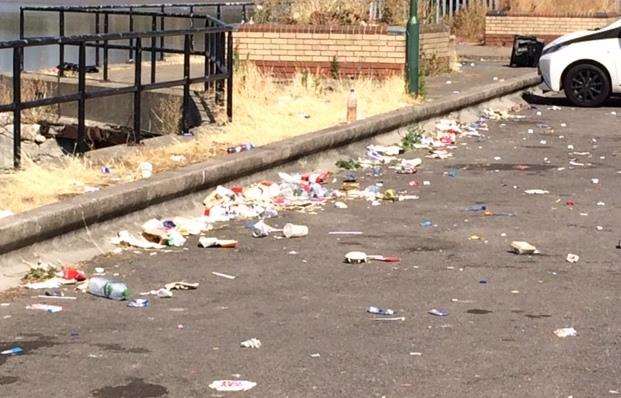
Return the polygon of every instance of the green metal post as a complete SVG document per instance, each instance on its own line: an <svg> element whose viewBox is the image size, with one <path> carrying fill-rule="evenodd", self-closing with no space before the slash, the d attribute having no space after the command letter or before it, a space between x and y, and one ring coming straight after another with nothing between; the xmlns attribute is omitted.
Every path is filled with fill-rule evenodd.
<svg viewBox="0 0 621 398"><path fill-rule="evenodd" d="M408 93L416 95L419 91L419 57L420 35L420 25L418 19L418 0L410 0L410 15L407 26L406 32L407 52L406 56L408 87Z"/></svg>

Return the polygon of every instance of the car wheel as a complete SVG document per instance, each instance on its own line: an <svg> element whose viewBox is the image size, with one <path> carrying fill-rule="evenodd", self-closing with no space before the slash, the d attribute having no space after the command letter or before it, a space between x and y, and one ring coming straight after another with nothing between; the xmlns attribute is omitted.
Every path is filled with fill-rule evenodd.
<svg viewBox="0 0 621 398"><path fill-rule="evenodd" d="M602 68L592 64L579 64L572 67L566 74L563 83L565 94L570 101L577 106L586 107L596 107L601 105L609 98L611 91L611 84L608 76Z"/></svg>

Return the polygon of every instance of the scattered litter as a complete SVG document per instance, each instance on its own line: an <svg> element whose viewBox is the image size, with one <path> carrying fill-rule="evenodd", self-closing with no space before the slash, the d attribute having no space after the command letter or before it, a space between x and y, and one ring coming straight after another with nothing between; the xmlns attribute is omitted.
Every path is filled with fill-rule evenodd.
<svg viewBox="0 0 621 398"><path fill-rule="evenodd" d="M198 288L199 284L199 283L177 282L173 282L165 284L165 289L170 290L193 290Z"/></svg>
<svg viewBox="0 0 621 398"><path fill-rule="evenodd" d="M428 313L432 315L437 316L443 317L448 315L448 311L444 309L434 309L436 308L429 310Z"/></svg>
<svg viewBox="0 0 621 398"><path fill-rule="evenodd" d="M115 300L127 300L130 294L127 286L123 283L108 278L97 276L98 277L93 277L88 280L87 290L90 294Z"/></svg>
<svg viewBox="0 0 621 398"><path fill-rule="evenodd" d="M247 391L255 387L257 383L245 380L216 380L209 385L210 388L218 391L225 392L230 392Z"/></svg>
<svg viewBox="0 0 621 398"><path fill-rule="evenodd" d="M41 282L35 282L26 284L25 287L29 289L56 289L63 285L65 281L62 279L58 278L54 278Z"/></svg>
<svg viewBox="0 0 621 398"><path fill-rule="evenodd" d="M237 278L234 276L222 273L216 272L212 272L213 275L221 277L232 280Z"/></svg>
<svg viewBox="0 0 621 398"><path fill-rule="evenodd" d="M567 262L572 263L577 263L579 260L579 256L575 254L571 254L571 253L567 255L566 260Z"/></svg>
<svg viewBox="0 0 621 398"><path fill-rule="evenodd" d="M138 170L142 178L146 179L152 177L153 173L153 166L151 163L147 162L143 162L139 164Z"/></svg>
<svg viewBox="0 0 621 398"><path fill-rule="evenodd" d="M333 231L329 232L329 235L363 235L363 232L361 231Z"/></svg>
<svg viewBox="0 0 621 398"><path fill-rule="evenodd" d="M283 228L283 235L287 238L293 238L304 237L308 235L309 231L308 227L304 225L297 225L289 223L287 223Z"/></svg>
<svg viewBox="0 0 621 398"><path fill-rule="evenodd" d="M405 321L406 318L404 317L374 317L376 318L371 318L372 320L377 321Z"/></svg>
<svg viewBox="0 0 621 398"><path fill-rule="evenodd" d="M539 252L536 247L527 242L523 241L513 241L511 244L512 251L517 254L519 255L534 254L539 254Z"/></svg>
<svg viewBox="0 0 621 398"><path fill-rule="evenodd" d="M597 178L592 178L591 181L593 184L599 184L599 179Z"/></svg>
<svg viewBox="0 0 621 398"><path fill-rule="evenodd" d="M44 304L32 304L25 307L28 309L40 310L45 311L50 313L54 313L62 311L63 307L59 306Z"/></svg>
<svg viewBox="0 0 621 398"><path fill-rule="evenodd" d="M36 297L40 298L51 299L71 300L75 300L78 298L74 296L70 296L52 295L39 295Z"/></svg>
<svg viewBox="0 0 621 398"><path fill-rule="evenodd" d="M112 239L110 243L117 245L122 245L141 248L144 249L161 249L166 247L166 246L156 243L147 240L143 238L137 238L127 231L125 230L119 232L117 237Z"/></svg>
<svg viewBox="0 0 621 398"><path fill-rule="evenodd" d="M577 335L577 331L572 327L568 328L564 328L558 329L554 331L554 334L561 338L572 337L578 336Z"/></svg>
<svg viewBox="0 0 621 398"><path fill-rule="evenodd" d="M395 256L371 255L367 255L366 253L357 251L354 251L346 253L345 258L345 262L354 264L365 263L371 260L392 263L400 262L399 258Z"/></svg>
<svg viewBox="0 0 621 398"><path fill-rule="evenodd" d="M266 237L268 236L273 232L279 231L279 230L267 224L262 220L261 220L251 225L251 228L253 237L258 238Z"/></svg>
<svg viewBox="0 0 621 398"><path fill-rule="evenodd" d="M314 353L309 355L313 358L319 358L320 356L320 354L318 353Z"/></svg>
<svg viewBox="0 0 621 398"><path fill-rule="evenodd" d="M127 304L128 307L133 308L145 308L149 306L149 300L147 299L142 299L138 298L131 301Z"/></svg>
<svg viewBox="0 0 621 398"><path fill-rule="evenodd" d="M424 219L424 220L420 222L421 227L426 228L432 227L433 225L432 221L430 220Z"/></svg>
<svg viewBox="0 0 621 398"><path fill-rule="evenodd" d="M347 204L343 202L338 201L334 203L334 205L335 207L341 209L347 209L348 207L348 205Z"/></svg>
<svg viewBox="0 0 621 398"><path fill-rule="evenodd" d="M201 237L199 240L199 247L208 248L216 247L221 248L233 248L237 247L238 243L236 240L221 240L217 238L209 237Z"/></svg>
<svg viewBox="0 0 621 398"><path fill-rule="evenodd" d="M64 267L63 270L63 278L67 280L74 280L80 282L86 280L86 276L84 272L76 269L77 268L71 267Z"/></svg>
<svg viewBox="0 0 621 398"><path fill-rule="evenodd" d="M0 210L0 219L8 217L13 216L15 213L10 210Z"/></svg>
<svg viewBox="0 0 621 398"><path fill-rule="evenodd" d="M7 350L2 351L1 350L0 355L15 356L22 355L24 352L24 350L20 347L18 345Z"/></svg>
<svg viewBox="0 0 621 398"><path fill-rule="evenodd" d="M412 356L422 356L422 353L420 352L410 352L409 355Z"/></svg>
<svg viewBox="0 0 621 398"><path fill-rule="evenodd" d="M248 348L260 348L262 344L260 340L255 338L253 338L248 340L240 342L241 347Z"/></svg>
<svg viewBox="0 0 621 398"><path fill-rule="evenodd" d="M238 153L248 151L255 149L255 145L251 143L245 143L240 145L227 148L227 153L232 154L234 153Z"/></svg>
<svg viewBox="0 0 621 398"><path fill-rule="evenodd" d="M549 191L541 189L530 189L523 192L527 193L525 194L534 195L541 195L548 194L549 192Z"/></svg>
<svg viewBox="0 0 621 398"><path fill-rule="evenodd" d="M385 309L377 307L372 306L368 307L367 312L372 314L379 315L386 315L391 316L389 315L394 315L394 310L390 309Z"/></svg>
<svg viewBox="0 0 621 398"><path fill-rule="evenodd" d="M465 209L465 211L472 212L481 212L487 210L487 209L486 205L482 204L477 204L469 206Z"/></svg>

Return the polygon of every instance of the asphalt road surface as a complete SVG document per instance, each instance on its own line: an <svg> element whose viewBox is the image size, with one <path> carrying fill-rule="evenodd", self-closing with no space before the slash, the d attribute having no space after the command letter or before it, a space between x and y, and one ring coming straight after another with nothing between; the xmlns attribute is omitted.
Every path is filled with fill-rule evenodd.
<svg viewBox="0 0 621 398"><path fill-rule="evenodd" d="M178 293L171 299L151 298L151 307L133 310L122 303L78 293L77 301L63 301L64 311L52 314L25 309L35 293L23 290L0 297L9 306L0 306L1 350L20 345L25 355L0 358L0 397L200 397L223 396L291 397L613 397L621 392L621 302L621 250L615 247L621 238L619 194L621 190L621 110L618 102L599 109L573 109L561 100L547 99L522 112L524 119L492 123L484 138L461 138L451 160L425 160L417 175L398 175L386 168L380 178L360 175L363 186L382 180L385 186L419 195L421 200L371 206L364 200L350 201L348 210L328 206L317 214L285 213L269 222L277 227L289 222L308 224L311 235L297 240L254 239L240 221L218 231L217 237L239 239L239 249L198 249L195 237L182 249L153 255L130 252L102 257L85 265L87 272L101 266L125 280L135 292L153 289L172 281L201 282L198 290ZM344 264L342 255L351 250L401 257L401 263ZM215 379L238 379L254 381L258 385L246 393L220 393L207 387ZM525 240L538 247L542 255L521 257L508 252L512 240ZM379 321L365 311L371 305L394 309L405 321ZM466 206L484 202L492 212L514 214L489 216L465 211ZM553 331L567 326L577 329L577 337L558 338ZM262 340L261 349L240 348L240 342L253 337ZM340 230L363 231L361 236L334 236L327 233ZM446 318L427 314L432 307L449 310ZM525 195L526 189L545 189L546 195ZM213 271L238 276L233 281L212 275ZM573 265L565 260L568 252L581 256ZM433 227L421 227L423 219L432 220ZM409 186L415 179L421 186Z"/></svg>

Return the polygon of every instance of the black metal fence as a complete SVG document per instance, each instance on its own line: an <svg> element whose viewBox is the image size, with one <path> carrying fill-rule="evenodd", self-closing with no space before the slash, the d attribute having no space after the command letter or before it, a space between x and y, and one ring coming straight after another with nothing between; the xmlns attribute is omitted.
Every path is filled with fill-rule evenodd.
<svg viewBox="0 0 621 398"><path fill-rule="evenodd" d="M16 169L21 163L21 111L29 109L72 102L78 103L78 122L76 152L82 153L88 150L85 125L86 100L121 95L133 94L133 140L139 144L142 135L141 120L141 96L144 91L183 86L183 105L181 113L182 132L187 134L189 129L187 122L190 98L190 88L192 84L203 83L205 92L212 90L218 103L226 101L226 112L230 121L233 115L233 27L207 14L195 14L194 9L199 4L187 5L170 4L150 5L131 6L142 9L155 7L158 11L138 11L121 9L128 6L67 7L23 7L20 17L20 40L0 42L0 50L13 50L12 103L0 105L0 112L13 112L13 162ZM59 67L65 64L65 46L74 46L78 48L77 76L78 84L77 93L23 101L22 96L22 80L24 49L51 45L59 45ZM129 86L90 90L86 89L87 48L95 48L95 63L99 66L101 51L103 55L103 79L109 80L108 55L110 50L129 51L134 62L134 75L133 84ZM24 13L29 10L59 12L60 35L55 37L24 37ZM95 13L97 32L93 34L64 36L64 16L65 12ZM150 16L152 20L152 31L136 32L109 33L109 20L112 15L140 16ZM165 54L183 54L183 79L156 82L158 53L161 60ZM191 26L184 29L166 30L165 18L186 18L191 21ZM204 69L201 76L191 78L191 56L204 57ZM150 83L144 85L142 75L142 62L144 52L150 54ZM229 4L241 5L244 15L251 3L208 4L218 9L217 14L221 14L222 7ZM175 37L183 39L183 49L167 45L165 39ZM182 6L193 7L190 13L172 13L167 9ZM203 38L203 47L195 48L195 39L198 35ZM103 33L99 32L100 19L103 15Z"/></svg>

